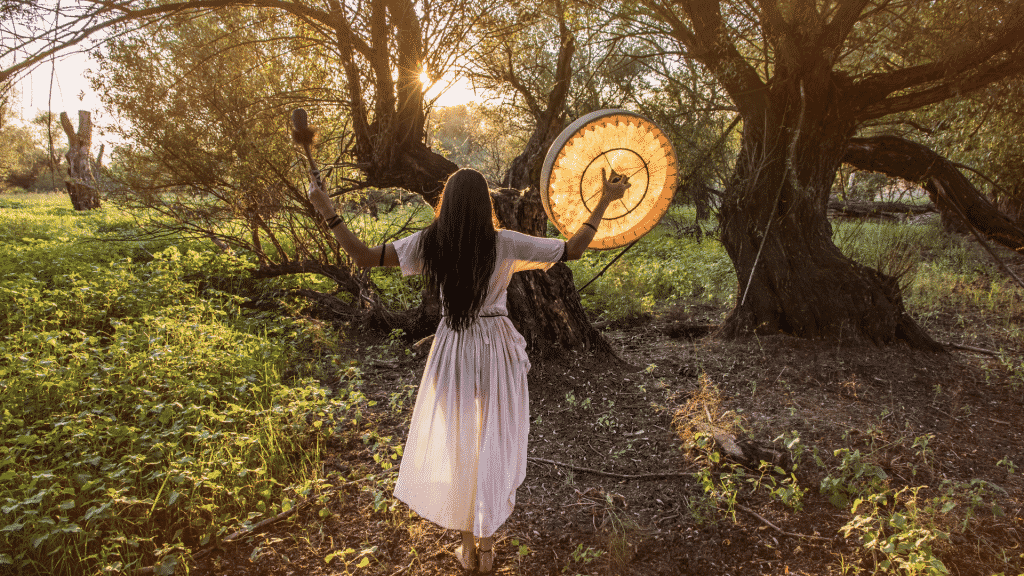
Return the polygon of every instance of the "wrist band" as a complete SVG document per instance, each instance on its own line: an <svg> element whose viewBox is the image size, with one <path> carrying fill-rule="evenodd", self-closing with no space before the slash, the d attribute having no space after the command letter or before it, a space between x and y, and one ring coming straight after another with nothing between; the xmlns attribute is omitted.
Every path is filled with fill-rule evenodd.
<svg viewBox="0 0 1024 576"><path fill-rule="evenodd" d="M593 225L588 222L584 222L583 225L588 227L592 229L595 233L597 232L597 228Z"/></svg>
<svg viewBox="0 0 1024 576"><path fill-rule="evenodd" d="M329 219L328 218L327 223L328 227L332 229L340 223L341 223L341 217L336 214Z"/></svg>

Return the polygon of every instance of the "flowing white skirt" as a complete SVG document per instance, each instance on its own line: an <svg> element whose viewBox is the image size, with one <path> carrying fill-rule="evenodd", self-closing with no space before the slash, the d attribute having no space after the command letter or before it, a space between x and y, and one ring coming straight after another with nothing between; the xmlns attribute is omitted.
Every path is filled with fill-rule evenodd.
<svg viewBox="0 0 1024 576"><path fill-rule="evenodd" d="M529 423L527 377L530 366L525 350L525 341L506 317L480 317L469 329L454 333L443 321L437 331L418 393L394 495L421 516L445 528L472 532L478 537L490 537L508 518L514 507L516 490L525 478Z"/></svg>

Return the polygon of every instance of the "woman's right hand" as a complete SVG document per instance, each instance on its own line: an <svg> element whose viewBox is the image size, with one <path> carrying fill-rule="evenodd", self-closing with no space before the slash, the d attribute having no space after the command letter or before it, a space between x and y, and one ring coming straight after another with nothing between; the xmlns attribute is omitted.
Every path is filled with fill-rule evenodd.
<svg viewBox="0 0 1024 576"><path fill-rule="evenodd" d="M603 185L602 200L606 200L609 202L622 199L626 191L631 185L628 180L628 177L618 174L613 170L611 179L609 178L604 167L601 168Z"/></svg>
<svg viewBox="0 0 1024 576"><path fill-rule="evenodd" d="M323 218L327 219L335 215L336 211L333 203L329 196L314 182L311 182L308 193L308 197L311 202L318 212Z"/></svg>

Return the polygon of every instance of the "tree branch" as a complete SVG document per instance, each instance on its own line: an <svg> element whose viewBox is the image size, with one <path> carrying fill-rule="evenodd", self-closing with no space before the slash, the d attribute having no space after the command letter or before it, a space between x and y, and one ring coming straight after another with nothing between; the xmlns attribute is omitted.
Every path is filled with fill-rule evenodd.
<svg viewBox="0 0 1024 576"><path fill-rule="evenodd" d="M329 26L332 24L330 14L306 4L281 0L203 0L176 2L143 8L133 8L133 2L117 2L101 0L93 0L85 4L99 7L94 11L88 11L73 18L71 24L94 21L106 14L120 14L73 32L68 39L52 43L46 48L0 71L0 82L23 70L30 68L49 57L78 44L90 37L106 29L130 22L144 20L154 17L161 18L184 12L197 11L234 6L244 6L274 8L313 19ZM44 40L40 37L33 40Z"/></svg>
<svg viewBox="0 0 1024 576"><path fill-rule="evenodd" d="M1004 20L1006 24L1000 27L996 36L989 41L970 45L960 49L943 59L930 63L901 69L890 72L870 75L854 84L853 90L862 95L862 111L856 115L861 121L897 112L913 109L942 100L958 92L967 92L1024 70L1024 4L1018 2ZM927 87L921 90L889 98L892 93L909 90L917 87Z"/></svg>
<svg viewBox="0 0 1024 576"><path fill-rule="evenodd" d="M701 0L686 0L683 4L684 9L689 16L693 28L695 45L691 46L692 56L709 68L725 88L745 118L755 117L764 105L764 90L766 86L757 72L741 54L726 33L725 24L720 11L720 3Z"/></svg>
<svg viewBox="0 0 1024 576"><path fill-rule="evenodd" d="M954 95L968 93L1000 80L1024 71L1024 54L1010 55L1003 61L987 67L977 67L969 74L917 92L912 92L889 98L880 98L863 107L856 116L860 122L900 112L912 110L947 99ZM929 77L940 78L934 72ZM924 74L917 78L925 78Z"/></svg>
<svg viewBox="0 0 1024 576"><path fill-rule="evenodd" d="M863 11L871 0L843 0L832 19L825 26L822 35L822 45L824 49L831 52L830 61L834 62L838 56L839 50L860 18Z"/></svg>

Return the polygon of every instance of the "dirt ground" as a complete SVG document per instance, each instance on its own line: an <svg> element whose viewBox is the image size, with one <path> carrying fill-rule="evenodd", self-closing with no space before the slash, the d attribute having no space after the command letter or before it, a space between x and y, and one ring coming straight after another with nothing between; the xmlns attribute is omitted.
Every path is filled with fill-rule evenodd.
<svg viewBox="0 0 1024 576"><path fill-rule="evenodd" d="M901 348L843 348L779 335L728 343L706 336L681 338L680 324L716 323L723 310L690 306L608 329L605 334L622 361L579 353L535 363L530 374L531 424L527 480L518 492L516 510L498 534L496 574L720 575L886 573L853 533L847 537L841 529L853 518L849 503L837 508L820 488L824 478L837 476L842 460L835 450L856 450L879 471L874 479L891 488L926 486L917 493L920 506L938 495L945 480L985 487L987 505L976 507L965 531L956 528L969 508L964 502L931 527L951 534L933 547L952 575L1024 574L1024 477L1009 462L1023 467L1022 367L1015 372L993 355L962 350L929 355ZM453 554L458 534L440 529L388 499L398 467L385 471L373 458L373 443L353 439L331 447L325 472L336 472L323 505L330 515L313 505L257 534L226 545L190 567L194 574L240 575L413 574L464 574ZM385 358L365 343L353 355L363 355L364 392L378 403L368 414L381 434L402 445L424 358L399 354ZM711 479L737 469L727 458L716 465L707 460L708 452L682 440L679 427L731 435L753 468L759 460L771 460L787 473L764 476L748 467L736 490L708 496L697 472ZM988 329L990 317L967 318L972 341L964 342L964 317L930 317L926 329L940 341L1013 352L1020 363L1022 342L1000 340L1005 330ZM785 487L791 471L803 493L796 508L772 496L770 487ZM400 411L392 404L403 393L409 399ZM1024 322L1024 318L1003 319L1002 324Z"/></svg>

